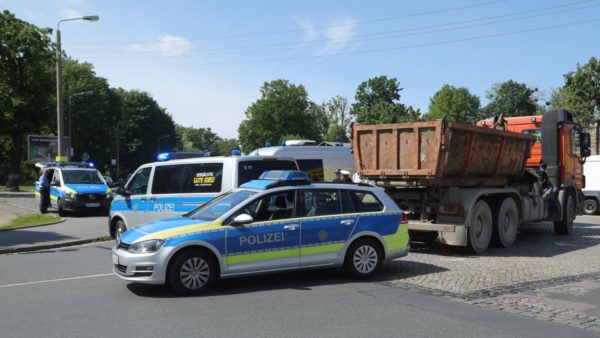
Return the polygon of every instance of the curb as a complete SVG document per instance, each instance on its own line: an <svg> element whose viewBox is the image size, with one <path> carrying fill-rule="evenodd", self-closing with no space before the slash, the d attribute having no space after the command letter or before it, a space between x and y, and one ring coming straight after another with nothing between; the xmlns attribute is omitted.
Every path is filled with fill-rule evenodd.
<svg viewBox="0 0 600 338"><path fill-rule="evenodd" d="M52 249L79 245L92 243L96 242L111 241L112 239L107 239L107 236L97 237L98 238L80 240L74 241L57 243L44 245L33 246L12 248L0 249L0 255L6 254L10 254L36 251Z"/></svg>
<svg viewBox="0 0 600 338"><path fill-rule="evenodd" d="M33 192L8 192L0 191L0 197L6 198L23 197L35 197L35 193Z"/></svg>

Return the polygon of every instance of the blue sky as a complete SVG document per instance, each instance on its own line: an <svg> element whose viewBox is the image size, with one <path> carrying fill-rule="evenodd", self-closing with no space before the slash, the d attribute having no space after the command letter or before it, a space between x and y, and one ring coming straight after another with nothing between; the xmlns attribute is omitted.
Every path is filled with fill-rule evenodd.
<svg viewBox="0 0 600 338"><path fill-rule="evenodd" d="M492 84L512 79L540 89L540 99L552 89L563 85L563 75L600 54L600 0L497 1L491 0L440 1L436 0L406 1L206 1L26 0L0 0L0 7L9 10L22 19L39 26L55 28L58 20L83 15L99 15L99 22L74 21L61 24L63 49L74 58L92 63L98 75L106 78L111 86L142 90L150 93L173 117L176 123L186 126L210 127L222 137L235 137L246 108L259 97L259 89L264 82L280 78L305 86L311 100L320 103L338 95L347 97L352 103L357 85L369 78L382 75L398 78L402 87L401 102L426 112L430 97L445 84L465 87L483 99Z"/></svg>

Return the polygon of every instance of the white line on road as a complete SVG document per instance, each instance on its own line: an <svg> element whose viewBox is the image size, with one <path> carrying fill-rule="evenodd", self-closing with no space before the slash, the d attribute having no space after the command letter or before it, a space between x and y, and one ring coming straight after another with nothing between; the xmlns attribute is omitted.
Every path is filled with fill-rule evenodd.
<svg viewBox="0 0 600 338"><path fill-rule="evenodd" d="M101 274L82 276L65 278L48 280L37 281L20 283L3 285L0 285L0 288L3 288L16 286L20 286L36 284L55 282L74 280L81 279L93 278L109 276L113 275L113 273L107 273L105 274Z"/></svg>

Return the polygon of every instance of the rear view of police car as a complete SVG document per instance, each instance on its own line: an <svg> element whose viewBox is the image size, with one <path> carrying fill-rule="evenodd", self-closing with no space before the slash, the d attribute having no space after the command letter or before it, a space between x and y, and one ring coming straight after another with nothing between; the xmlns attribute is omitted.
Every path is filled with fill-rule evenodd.
<svg viewBox="0 0 600 338"><path fill-rule="evenodd" d="M152 284L167 284L180 293L186 294L206 291L217 279L251 274L299 269L344 267L352 276L366 279L377 273L384 260L391 260L406 255L408 248L408 230L403 214L392 200L379 188L345 184L312 184L305 173L296 171L271 171L263 174L259 180L251 181L210 201L190 214L145 224L125 232L113 250L114 272L120 277L130 281Z"/></svg>

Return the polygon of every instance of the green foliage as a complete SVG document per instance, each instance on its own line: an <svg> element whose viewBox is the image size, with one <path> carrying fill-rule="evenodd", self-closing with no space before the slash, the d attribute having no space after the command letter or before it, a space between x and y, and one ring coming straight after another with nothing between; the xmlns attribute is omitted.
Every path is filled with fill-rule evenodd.
<svg viewBox="0 0 600 338"><path fill-rule="evenodd" d="M64 62L63 71L63 76L65 124L65 134L71 137L71 146L74 150L73 160L79 161L83 152L88 153L91 159L100 169L109 165L112 158L116 158L116 143L113 137L114 133L114 128L119 120L118 99L109 86L107 80L97 76L90 63L80 63L75 60L68 59Z"/></svg>
<svg viewBox="0 0 600 338"><path fill-rule="evenodd" d="M216 151L223 155L228 155L232 149L239 149L238 141L235 139L225 139L220 137L209 128L204 128L184 127L176 124L176 131L179 141L178 148L182 151L188 152L209 151Z"/></svg>
<svg viewBox="0 0 600 338"><path fill-rule="evenodd" d="M468 123L476 122L480 113L481 106L479 97L470 93L467 88L459 87L458 88L445 84L430 100L429 111L423 118L427 120L433 120L440 119L447 117L450 121Z"/></svg>
<svg viewBox="0 0 600 338"><path fill-rule="evenodd" d="M593 56L588 62L581 67L578 63L576 72L571 72L564 75L565 81L565 85L561 88L553 92L550 102L553 108L565 108L573 113L582 125L588 125L594 120L600 118L600 61Z"/></svg>
<svg viewBox="0 0 600 338"><path fill-rule="evenodd" d="M350 114L355 116L356 122L362 124L379 124L418 121L420 118L420 111L415 110L411 107L407 107L399 102L401 89L399 83L396 78L389 79L385 76L379 76L361 83L358 87L355 96L356 102L351 106Z"/></svg>
<svg viewBox="0 0 600 338"><path fill-rule="evenodd" d="M12 189L17 189L19 184L20 170L20 165L23 158L26 144L26 135L37 131L48 122L50 114L50 100L53 87L52 67L53 63L52 51L50 39L51 30L46 28L42 29L21 20L5 9L0 15L0 135L7 135L0 140L5 146L2 156L8 160L1 163L0 168L4 173L9 172L8 186Z"/></svg>
<svg viewBox="0 0 600 338"><path fill-rule="evenodd" d="M482 118L501 115L502 113L504 117L515 116L521 116L534 115L538 109L534 93L538 90L534 88L530 88L525 84L510 80L502 83L497 83L493 85L491 90L486 93L486 98L491 101L484 108Z"/></svg>
<svg viewBox="0 0 600 338"><path fill-rule="evenodd" d="M281 79L264 83L260 90L261 97L249 106L245 112L246 118L240 125L238 129L239 137L243 152L247 153L269 142L276 145L282 140L282 136L292 134L299 135L303 138L320 141L322 137L324 120L322 110L309 102L307 93L303 85L292 85L286 80Z"/></svg>
<svg viewBox="0 0 600 338"><path fill-rule="evenodd" d="M135 90L126 90L119 88L114 91L118 99L118 105L120 112L120 122L115 126L116 135L119 139L120 165L121 176L125 176L129 172L133 172L139 165L154 161L159 151L172 148L177 144L177 136L172 118L148 93Z"/></svg>
<svg viewBox="0 0 600 338"><path fill-rule="evenodd" d="M337 142L348 142L349 140L348 133L349 135L349 126L352 121L349 114L348 108L348 100L345 98L340 96L336 96L324 104L325 113L329 121L329 127L323 140Z"/></svg>

